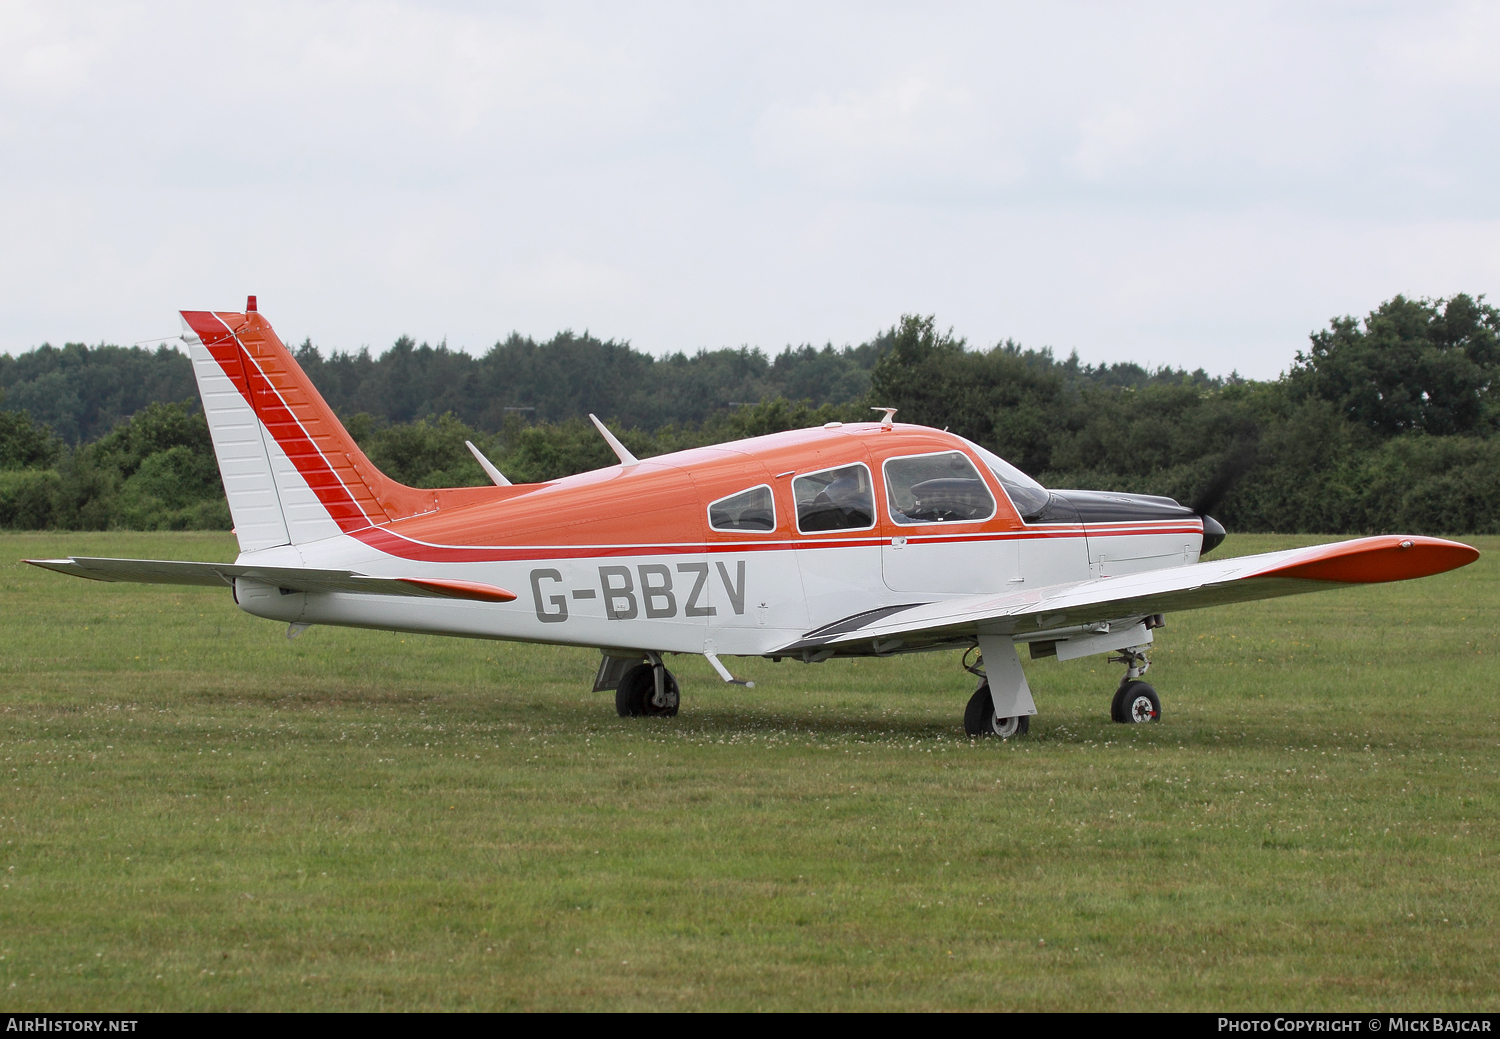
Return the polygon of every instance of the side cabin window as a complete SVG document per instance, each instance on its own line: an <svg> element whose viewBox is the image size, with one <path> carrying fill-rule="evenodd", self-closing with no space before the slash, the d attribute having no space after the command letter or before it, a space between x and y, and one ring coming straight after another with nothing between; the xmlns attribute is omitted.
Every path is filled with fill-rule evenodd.
<svg viewBox="0 0 1500 1039"><path fill-rule="evenodd" d="M709 507L709 525L714 531L755 532L770 532L776 529L774 502L771 488L766 485L761 485L712 502Z"/></svg>
<svg viewBox="0 0 1500 1039"><path fill-rule="evenodd" d="M939 453L888 459L884 465L889 512L894 523L905 525L945 522L974 522L988 520L995 515L997 503L973 464L961 451Z"/></svg>
<svg viewBox="0 0 1500 1039"><path fill-rule="evenodd" d="M871 473L864 464L855 464L793 478L799 532L806 533L873 528L875 515Z"/></svg>

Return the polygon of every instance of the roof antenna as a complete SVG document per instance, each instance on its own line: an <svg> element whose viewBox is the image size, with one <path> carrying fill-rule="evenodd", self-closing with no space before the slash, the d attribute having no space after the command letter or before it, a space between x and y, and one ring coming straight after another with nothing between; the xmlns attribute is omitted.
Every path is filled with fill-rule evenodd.
<svg viewBox="0 0 1500 1039"><path fill-rule="evenodd" d="M495 485L503 487L512 485L510 481L501 473L471 441L466 440L465 445Z"/></svg>
<svg viewBox="0 0 1500 1039"><path fill-rule="evenodd" d="M609 445L620 460L622 466L631 466L639 464L639 460L617 439L595 415L591 413L588 416Z"/></svg>
<svg viewBox="0 0 1500 1039"><path fill-rule="evenodd" d="M869 410L883 412L884 416L880 423L881 430L893 430L893 416L898 409L893 407L873 407Z"/></svg>

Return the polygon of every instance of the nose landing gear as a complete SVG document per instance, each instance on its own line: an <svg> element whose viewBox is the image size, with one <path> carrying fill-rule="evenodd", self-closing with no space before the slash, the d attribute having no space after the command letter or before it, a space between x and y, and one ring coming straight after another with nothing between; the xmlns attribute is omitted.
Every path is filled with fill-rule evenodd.
<svg viewBox="0 0 1500 1039"><path fill-rule="evenodd" d="M1111 663L1123 663L1127 665L1126 674L1113 698L1111 706L1111 719L1118 723L1145 723L1159 721L1162 709L1160 698L1152 686L1139 680L1151 666L1144 652L1144 646L1122 650L1119 655L1109 658Z"/></svg>

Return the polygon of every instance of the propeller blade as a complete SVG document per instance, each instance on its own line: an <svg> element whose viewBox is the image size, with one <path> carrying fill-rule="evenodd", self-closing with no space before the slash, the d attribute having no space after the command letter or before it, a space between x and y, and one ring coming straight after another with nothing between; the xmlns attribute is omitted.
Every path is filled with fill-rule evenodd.
<svg viewBox="0 0 1500 1039"><path fill-rule="evenodd" d="M1258 431L1241 437L1229 449L1211 481L1202 489L1190 507L1193 512L1201 516L1206 515L1217 506L1255 463L1258 453Z"/></svg>
<svg viewBox="0 0 1500 1039"><path fill-rule="evenodd" d="M1227 451L1214 476L1200 492L1190 507L1203 521L1203 542L1200 552L1200 558L1220 545L1226 537L1226 529L1208 513L1217 507L1239 481L1253 466L1257 460L1259 432L1258 428L1252 427L1240 435Z"/></svg>

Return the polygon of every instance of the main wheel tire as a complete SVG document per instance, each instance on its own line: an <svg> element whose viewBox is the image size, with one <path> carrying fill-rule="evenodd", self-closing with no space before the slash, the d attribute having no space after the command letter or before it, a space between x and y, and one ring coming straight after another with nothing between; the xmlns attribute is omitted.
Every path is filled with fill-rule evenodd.
<svg viewBox="0 0 1500 1039"><path fill-rule="evenodd" d="M664 673L664 689L666 705L659 707L652 702L655 694L655 678L653 665L642 663L626 672L616 689L616 700L617 714L621 717L672 717L678 714L680 699L680 690L676 678L668 671Z"/></svg>
<svg viewBox="0 0 1500 1039"><path fill-rule="evenodd" d="M1144 723L1158 721L1162 712L1161 702L1158 695L1152 686L1142 681L1128 681L1123 683L1114 696L1111 707L1112 720L1119 723Z"/></svg>
<svg viewBox="0 0 1500 1039"><path fill-rule="evenodd" d="M1020 716L996 720L989 684L985 681L980 683L967 705L964 718L965 733L971 737L995 737L1006 739L1025 735L1029 729L1029 716Z"/></svg>

